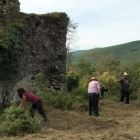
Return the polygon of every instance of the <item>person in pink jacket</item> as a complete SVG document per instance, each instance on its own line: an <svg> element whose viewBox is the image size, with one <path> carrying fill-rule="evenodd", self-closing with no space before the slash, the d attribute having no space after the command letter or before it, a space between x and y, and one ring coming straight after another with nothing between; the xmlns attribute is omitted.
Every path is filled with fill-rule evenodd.
<svg viewBox="0 0 140 140"><path fill-rule="evenodd" d="M88 86L88 90L89 104L89 115L92 115L92 110L93 108L93 112L96 117L100 116L99 115L98 110L99 97L101 97L101 94L100 85L96 78L95 77L91 77L93 78L91 79L89 85Z"/></svg>
<svg viewBox="0 0 140 140"><path fill-rule="evenodd" d="M18 95L21 99L21 102L19 106L21 108L22 106L23 108L26 102L27 101L32 102L32 106L30 110L31 117L33 118L35 113L35 111L37 108L39 112L44 119L44 123L43 126L47 126L45 125L49 124L49 121L45 113L43 108L41 99L37 96L33 94L26 92L25 91L23 88L19 88L18 90L17 88Z"/></svg>

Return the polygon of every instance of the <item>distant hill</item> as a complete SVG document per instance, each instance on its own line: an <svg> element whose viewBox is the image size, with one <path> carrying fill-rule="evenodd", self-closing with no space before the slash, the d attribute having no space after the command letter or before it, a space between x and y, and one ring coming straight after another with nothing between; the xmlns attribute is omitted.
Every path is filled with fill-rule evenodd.
<svg viewBox="0 0 140 140"><path fill-rule="evenodd" d="M106 55L110 53L111 52L113 52L115 59L119 59L121 62L122 63L128 65L130 65L137 60L140 60L140 41L134 41L132 42L131 42L123 44L113 46L102 48L95 48L98 50L102 53ZM85 59L87 57L86 54L94 50L95 49L90 49L92 50L81 50L73 52L74 56L73 60L74 64L76 61L77 63L79 59Z"/></svg>
<svg viewBox="0 0 140 140"><path fill-rule="evenodd" d="M79 51L74 51L75 54L79 54L87 51L89 50L77 50Z"/></svg>
<svg viewBox="0 0 140 140"><path fill-rule="evenodd" d="M137 51L136 51L125 56L120 58L121 63L123 64L130 65L134 62L136 61L140 61L140 50L139 50Z"/></svg>

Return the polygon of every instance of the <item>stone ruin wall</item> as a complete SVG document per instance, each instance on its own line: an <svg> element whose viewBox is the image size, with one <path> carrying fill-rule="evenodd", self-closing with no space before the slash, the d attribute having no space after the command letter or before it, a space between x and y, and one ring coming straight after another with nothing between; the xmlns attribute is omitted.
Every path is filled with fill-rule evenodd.
<svg viewBox="0 0 140 140"><path fill-rule="evenodd" d="M23 51L19 60L18 75L13 81L5 81L8 83L4 84L2 80L0 86L0 91L1 99L3 98L2 95L5 96L5 104L10 104L10 100L15 94L18 100L16 89L22 87L26 89L26 91L36 93L36 89L33 86L34 79L36 74L41 73L45 74L44 75L44 82L47 88L48 87L52 87L57 90L59 90L62 88L66 90L66 58L67 54L66 43L67 28L69 20L66 14L64 13L49 13L51 14L37 15L33 14L29 16L25 17L27 26L23 34L22 39L22 44L20 47L25 51ZM18 4L16 0L16 2L16 9L21 9L17 7ZM6 91L8 90L7 94L6 95Z"/></svg>
<svg viewBox="0 0 140 140"><path fill-rule="evenodd" d="M20 4L18 0L0 0L0 23L4 23L5 24L6 23L6 19L9 19L17 16L18 11L19 13L20 8Z"/></svg>

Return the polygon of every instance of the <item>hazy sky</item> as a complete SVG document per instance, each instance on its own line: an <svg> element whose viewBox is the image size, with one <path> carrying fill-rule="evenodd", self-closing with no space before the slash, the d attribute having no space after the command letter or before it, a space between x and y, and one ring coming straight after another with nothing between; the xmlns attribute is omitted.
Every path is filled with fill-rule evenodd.
<svg viewBox="0 0 140 140"><path fill-rule="evenodd" d="M140 40L140 0L19 0L21 4L21 11L27 13L32 13L41 14L55 12L66 12L71 19L79 25L77 29L77 36L79 36L79 38L76 44L77 45L79 50L90 49L96 47L94 46L101 47L106 47L108 46L120 44L137 40Z"/></svg>

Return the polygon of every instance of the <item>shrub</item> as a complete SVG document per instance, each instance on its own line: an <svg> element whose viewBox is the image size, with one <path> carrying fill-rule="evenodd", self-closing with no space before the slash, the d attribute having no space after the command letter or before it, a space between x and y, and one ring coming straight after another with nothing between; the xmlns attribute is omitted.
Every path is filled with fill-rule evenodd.
<svg viewBox="0 0 140 140"><path fill-rule="evenodd" d="M110 93L105 93L105 98L107 98L109 100L118 102L120 97L120 94L112 95L108 94ZM120 91L119 93L121 93Z"/></svg>
<svg viewBox="0 0 140 140"><path fill-rule="evenodd" d="M1 124L0 129L1 133L3 133L9 135L17 135L17 134L26 132L27 133L31 133L36 132L36 131L40 125L39 120L38 122L36 118L31 118L29 113L30 112L24 109L25 108L21 108L17 107L15 104L13 105L8 108L4 110L5 121Z"/></svg>
<svg viewBox="0 0 140 140"><path fill-rule="evenodd" d="M4 110L4 115L6 118L6 120L11 121L13 121L19 118L22 119L28 119L26 118L27 116L25 114L25 109L24 108L20 108L16 106L12 106Z"/></svg>
<svg viewBox="0 0 140 140"><path fill-rule="evenodd" d="M92 66L91 68L91 64L90 61L85 60L87 59L79 59L79 62L75 64L75 67L79 69L80 71L80 73L79 74L81 78L85 75L91 75L95 70Z"/></svg>
<svg viewBox="0 0 140 140"><path fill-rule="evenodd" d="M138 61L134 62L131 66L129 72L128 70L129 77L128 77L130 80L133 86L130 87L130 99L137 100L135 99L140 99L140 91L139 87L140 79L139 72L140 74L140 61Z"/></svg>
<svg viewBox="0 0 140 140"><path fill-rule="evenodd" d="M75 98L80 97L79 99L81 100L82 99L88 99L88 89L80 86L80 87L74 89L70 92L68 93L75 96L77 97Z"/></svg>
<svg viewBox="0 0 140 140"><path fill-rule="evenodd" d="M104 72L104 73L98 76L99 83L100 81L104 87L105 86L106 89L108 86L108 91L111 96L114 95L118 95L120 92L120 86L117 82L117 78L113 75L112 75L108 72Z"/></svg>
<svg viewBox="0 0 140 140"><path fill-rule="evenodd" d="M52 88L46 88L44 84L43 83L43 79L44 75L40 73L35 76L35 81L34 85L40 89L38 93L36 94L44 101L42 102L46 102L44 103L49 106L53 106L53 107L58 109L65 110L65 109L69 110L73 108L73 98L69 95L65 94L63 90L62 89L59 91L57 91L51 87Z"/></svg>
<svg viewBox="0 0 140 140"><path fill-rule="evenodd" d="M79 85L79 75L78 75L74 72L69 72L67 78L67 89L68 91L72 91L72 89L77 88Z"/></svg>
<svg viewBox="0 0 140 140"><path fill-rule="evenodd" d="M79 85L76 89L75 87L71 92L68 92L72 95L76 96L76 97L79 101L79 98L81 102L83 99L86 99L87 101L88 97L88 87L89 81L91 78L91 76L87 75L83 76L80 80Z"/></svg>
<svg viewBox="0 0 140 140"><path fill-rule="evenodd" d="M68 95L69 96L64 95L61 93L58 95L57 95L51 99L51 105L55 108L63 110L68 109L66 110L71 110L73 105L73 102L70 96Z"/></svg>
<svg viewBox="0 0 140 140"><path fill-rule="evenodd" d="M80 106L83 111L88 111L89 109L88 103L86 102L81 102Z"/></svg>

